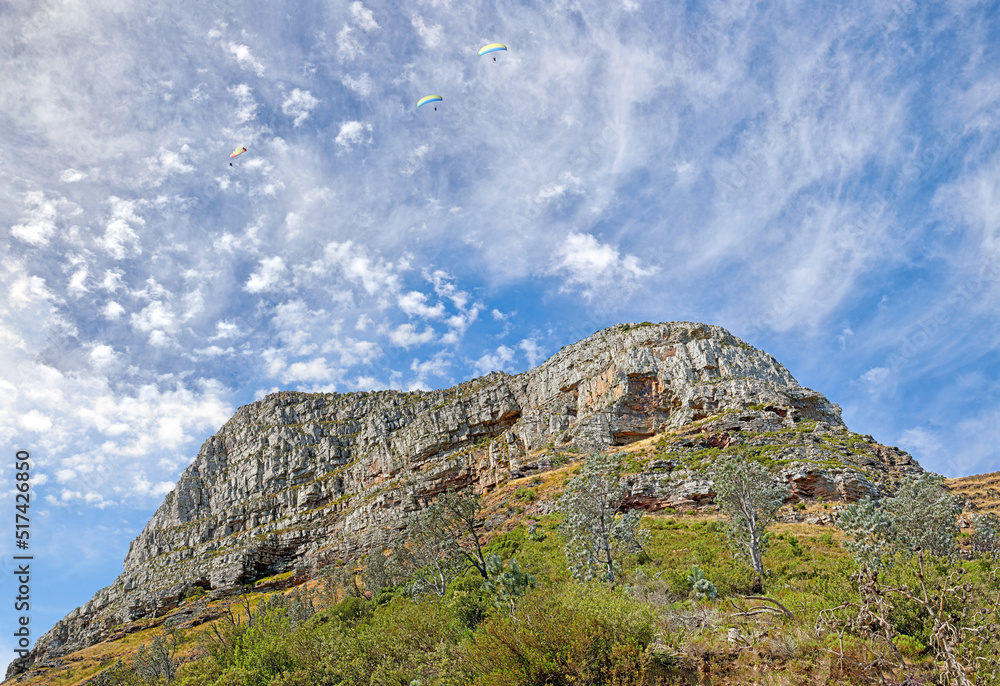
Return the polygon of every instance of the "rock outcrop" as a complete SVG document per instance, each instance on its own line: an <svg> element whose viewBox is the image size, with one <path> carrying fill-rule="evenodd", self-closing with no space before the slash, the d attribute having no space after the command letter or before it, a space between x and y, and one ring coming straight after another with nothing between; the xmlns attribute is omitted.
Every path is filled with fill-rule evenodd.
<svg viewBox="0 0 1000 686"><path fill-rule="evenodd" d="M698 507L710 503L714 493L704 468L718 452L735 445L770 461L793 488L793 499L853 500L888 489L900 475L921 469L904 453L850 433L841 421L840 408L817 392L804 388L771 356L740 341L720 327L690 323L618 325L565 348L538 367L516 376L498 372L447 389L429 392L277 393L241 408L203 447L128 551L121 576L45 634L27 659L10 664L8 676L120 633L133 622L166 614L198 585L212 598L232 594L259 579L291 570L293 582L309 578L321 566L389 544L405 527L406 514L421 508L450 485L488 492L510 477L551 466L551 456L629 445L649 437L662 436L634 469L631 498L635 507Z"/></svg>

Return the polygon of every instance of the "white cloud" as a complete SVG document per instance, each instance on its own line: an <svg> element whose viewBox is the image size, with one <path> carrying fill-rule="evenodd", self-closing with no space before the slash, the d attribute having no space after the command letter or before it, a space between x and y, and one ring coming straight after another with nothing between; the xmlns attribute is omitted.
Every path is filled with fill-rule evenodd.
<svg viewBox="0 0 1000 686"><path fill-rule="evenodd" d="M53 425L51 418L38 410L32 409L20 416L18 423L20 427L27 431L38 432L47 431L51 429Z"/></svg>
<svg viewBox="0 0 1000 686"><path fill-rule="evenodd" d="M560 177L560 181L551 183L539 189L534 198L534 202L541 204L557 204L560 199L568 195L584 195L584 186L582 180L565 171Z"/></svg>
<svg viewBox="0 0 1000 686"><path fill-rule="evenodd" d="M167 304L161 301L153 301L139 312L131 315L131 324L138 331L149 333L157 330L172 331L176 324L176 316Z"/></svg>
<svg viewBox="0 0 1000 686"><path fill-rule="evenodd" d="M444 32L442 26L437 24L428 26L420 15L412 19L412 24L417 33L423 41L426 47L432 49L438 47L443 41Z"/></svg>
<svg viewBox="0 0 1000 686"><path fill-rule="evenodd" d="M244 290L250 293L260 293L274 290L282 282L286 268L283 260L280 255L260 260L258 269L251 274L244 286Z"/></svg>
<svg viewBox="0 0 1000 686"><path fill-rule="evenodd" d="M288 383L299 381L308 382L325 382L333 380L336 376L336 371L329 366L325 358L321 357L304 362L297 362L290 365L282 376L283 382Z"/></svg>
<svg viewBox="0 0 1000 686"><path fill-rule="evenodd" d="M44 279L34 275L27 275L22 273L17 275L11 282L8 298L8 303L18 309L24 309L32 305L47 301L52 301L56 299L55 295L49 290Z"/></svg>
<svg viewBox="0 0 1000 686"><path fill-rule="evenodd" d="M866 371L859 379L862 386L869 392L875 394L882 393L886 388L891 371L888 367L877 366Z"/></svg>
<svg viewBox="0 0 1000 686"><path fill-rule="evenodd" d="M349 75L345 75L342 79L342 83L347 87L362 97L366 98L372 95L375 89L375 83L367 72L363 72L356 80Z"/></svg>
<svg viewBox="0 0 1000 686"><path fill-rule="evenodd" d="M656 272L656 267L643 265L637 256L631 255L622 256L616 248L586 233L570 232L556 253L553 268L553 272L565 274L566 279L564 288L568 290L580 288L585 296L592 297L601 286L613 285L617 288L621 288L638 279L652 275Z"/></svg>
<svg viewBox="0 0 1000 686"><path fill-rule="evenodd" d="M60 197L50 199L43 191L30 191L22 194L22 201L27 207L21 222L11 227L11 234L16 238L36 246L46 246L57 231L57 220L62 215L72 216L79 214L80 210L76 205Z"/></svg>
<svg viewBox="0 0 1000 686"><path fill-rule="evenodd" d="M422 362L418 359L414 359L411 364L410 370L416 373L416 377L408 384L407 390L429 390L431 387L428 380L432 377L443 378L451 365L446 354L442 352L436 354L431 358Z"/></svg>
<svg viewBox="0 0 1000 686"><path fill-rule="evenodd" d="M357 121L349 121L342 124L338 134L335 139L335 143L341 146L346 150L350 150L354 146L372 143L372 138L370 135L372 131L372 125L369 123L365 123Z"/></svg>
<svg viewBox="0 0 1000 686"><path fill-rule="evenodd" d="M391 296L399 291L399 274L404 268L403 263L392 263L381 260L375 261L368 257L365 249L349 240L342 242L330 242L324 248L322 258L314 262L308 267L308 271L317 276L328 278L331 274L331 269L337 269L350 281L361 284L369 295Z"/></svg>
<svg viewBox="0 0 1000 686"><path fill-rule="evenodd" d="M445 315L445 306L440 302L432 306L427 305L427 298L426 294L415 291L411 291L403 294L398 297L398 306L403 312L409 316L416 316L428 319L438 319Z"/></svg>
<svg viewBox="0 0 1000 686"><path fill-rule="evenodd" d="M204 348L197 348L193 351L196 356L213 358L211 357L220 357L226 355L230 355L234 353L234 348L230 347L225 349L215 345Z"/></svg>
<svg viewBox="0 0 1000 686"><path fill-rule="evenodd" d="M109 301L102 310L102 314L104 318L110 321L114 321L121 317L126 311L122 305L115 301Z"/></svg>
<svg viewBox="0 0 1000 686"><path fill-rule="evenodd" d="M507 369L513 361L515 357L515 350L504 345L500 345L493 353L487 353L480 357L475 363L474 368L477 376L482 376L492 371L502 371Z"/></svg>
<svg viewBox="0 0 1000 686"><path fill-rule="evenodd" d="M346 60L352 61L364 52L359 41L355 36L354 29L345 24L341 30L337 33L338 53L338 58L342 61Z"/></svg>
<svg viewBox="0 0 1000 686"><path fill-rule="evenodd" d="M124 275L124 271L107 269L105 272L104 278L100 284L101 288L109 292L113 292L122 287L122 278Z"/></svg>
<svg viewBox="0 0 1000 686"><path fill-rule="evenodd" d="M284 114L294 117L293 125L297 127L303 123L308 117L312 110L321 102L308 91L304 91L296 88L288 95L282 104L282 110Z"/></svg>
<svg viewBox="0 0 1000 686"><path fill-rule="evenodd" d="M356 24L364 31L370 33L378 30L381 28L374 18L372 11L364 6L362 2L354 1L350 6L350 10Z"/></svg>
<svg viewBox="0 0 1000 686"><path fill-rule="evenodd" d="M400 169L401 176L411 176L423 166L424 160L431 151L431 145L424 143L412 149L407 156L407 160Z"/></svg>
<svg viewBox="0 0 1000 686"><path fill-rule="evenodd" d="M144 474L140 474L134 478L130 495L140 497L146 497L161 498L172 491L176 484L172 481L163 481L153 484L146 478Z"/></svg>
<svg viewBox="0 0 1000 686"><path fill-rule="evenodd" d="M262 76L264 71L262 63L254 57L249 47L245 45L229 42L226 47L229 54L235 57L241 68L248 71L252 71L258 76Z"/></svg>
<svg viewBox="0 0 1000 686"><path fill-rule="evenodd" d="M105 227L104 236L96 241L102 249L114 258L120 260L129 255L136 255L141 254L139 236L135 230L134 226L145 226L145 220L136 214L135 210L141 203L137 201L131 201L112 196L108 201L111 206L111 217Z"/></svg>
<svg viewBox="0 0 1000 686"><path fill-rule="evenodd" d="M252 89L246 84L240 84L229 89L229 93L236 97L236 109L234 113L235 123L242 124L247 122L255 118L258 105L254 99Z"/></svg>
<svg viewBox="0 0 1000 686"><path fill-rule="evenodd" d="M391 330L389 334L389 339L395 345L407 349L414 346L421 345L431 342L436 338L436 334L430 327L426 327L422 332L418 332L414 324L406 323L398 326Z"/></svg>
<svg viewBox="0 0 1000 686"><path fill-rule="evenodd" d="M87 267L81 267L71 276L67 286L67 292L74 297L80 297L89 291L85 285L88 275Z"/></svg>
<svg viewBox="0 0 1000 686"><path fill-rule="evenodd" d="M72 168L68 168L60 174L60 180L64 183L76 183L87 178L87 174Z"/></svg>
<svg viewBox="0 0 1000 686"><path fill-rule="evenodd" d="M92 365L97 368L102 369L113 365L117 359L117 355L111 346L104 344L99 344L92 347L88 356Z"/></svg>
<svg viewBox="0 0 1000 686"><path fill-rule="evenodd" d="M221 340L232 338L239 336L239 327L234 321L218 321L216 324L216 333L209 339L210 341Z"/></svg>
<svg viewBox="0 0 1000 686"><path fill-rule="evenodd" d="M530 367L535 367L545 359L544 350L539 346L535 340L526 338L521 340L518 344L518 348L523 351Z"/></svg>

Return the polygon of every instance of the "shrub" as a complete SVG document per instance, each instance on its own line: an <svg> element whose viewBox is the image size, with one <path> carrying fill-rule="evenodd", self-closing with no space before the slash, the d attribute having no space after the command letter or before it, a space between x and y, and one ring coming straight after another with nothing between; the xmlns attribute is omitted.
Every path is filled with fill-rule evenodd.
<svg viewBox="0 0 1000 686"><path fill-rule="evenodd" d="M339 603L324 610L323 614L331 618L347 623L353 622L368 615L370 611L369 603L358 597L352 596L346 598Z"/></svg>
<svg viewBox="0 0 1000 686"><path fill-rule="evenodd" d="M196 599L201 597L207 594L205 587L195 585L188 588L185 592L183 597L185 600L192 599Z"/></svg>
<svg viewBox="0 0 1000 686"><path fill-rule="evenodd" d="M656 631L651 609L618 591L592 584L578 586L571 585L558 594L535 591L527 595L513 616L494 615L473 637L468 653L469 663L476 677L474 683L484 686L534 686L538 684L616 684L623 686L647 683L651 666L646 650Z"/></svg>
<svg viewBox="0 0 1000 686"><path fill-rule="evenodd" d="M912 659L916 657L925 651L927 647L917 639L905 634L900 634L894 638L894 643L896 647L903 656Z"/></svg>
<svg viewBox="0 0 1000 686"><path fill-rule="evenodd" d="M693 595L700 600L714 600L717 596L717 591L715 587L711 582L704 578L704 574L697 566L693 566L687 580L691 587Z"/></svg>
<svg viewBox="0 0 1000 686"><path fill-rule="evenodd" d="M443 664L454 664L459 671L465 668L454 654L462 628L445 604L432 597L415 599L397 598L387 605L379 608L368 618L351 627L332 627L325 641L322 663L313 667L313 671L322 673L330 684L408 684L415 679L425 679L439 672Z"/></svg>
<svg viewBox="0 0 1000 686"><path fill-rule="evenodd" d="M537 499L537 494L535 488L521 487L514 492L514 498L519 501L526 504L532 502Z"/></svg>
<svg viewBox="0 0 1000 686"><path fill-rule="evenodd" d="M523 544L525 537L523 529L518 528L494 537L483 549L484 557L490 553L498 555L502 558L509 559L519 552Z"/></svg>
<svg viewBox="0 0 1000 686"><path fill-rule="evenodd" d="M503 561L498 555L491 553L487 555L487 569L490 577L483 585L483 590L492 596L496 605L514 610L516 606L516 601L530 589L536 587L536 579L519 568L516 560L512 559L509 564L509 569L505 569Z"/></svg>
<svg viewBox="0 0 1000 686"><path fill-rule="evenodd" d="M485 587L485 581L480 575L466 575L455 580L449 587L446 601L457 619L464 628L473 629L484 620L492 605Z"/></svg>

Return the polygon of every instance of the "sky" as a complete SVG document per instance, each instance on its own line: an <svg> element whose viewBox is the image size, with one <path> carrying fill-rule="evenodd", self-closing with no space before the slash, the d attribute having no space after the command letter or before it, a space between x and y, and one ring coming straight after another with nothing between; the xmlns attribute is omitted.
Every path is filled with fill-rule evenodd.
<svg viewBox="0 0 1000 686"><path fill-rule="evenodd" d="M719 325L780 360L799 381L841 405L847 427L908 451L927 469L952 477L999 470L1000 425L1000 150L1000 9L997 2L687 2L638 0L461 2L450 0L243 3L236 0L4 0L0 7L0 428L5 448L0 487L13 508L15 451L31 453L32 640L117 577L127 548L206 440L240 407L275 390L327 391L442 388L496 369L518 374L603 327L622 322L687 320ZM13 656L13 516L8 509L9 533L0 566L0 662ZM478 48L497 40L510 49L480 58ZM443 97L436 109L416 102L429 93Z"/></svg>

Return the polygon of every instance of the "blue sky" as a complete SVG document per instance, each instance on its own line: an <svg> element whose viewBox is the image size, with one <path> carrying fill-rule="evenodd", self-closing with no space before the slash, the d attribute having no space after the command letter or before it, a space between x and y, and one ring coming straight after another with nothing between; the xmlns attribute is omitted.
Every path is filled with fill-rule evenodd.
<svg viewBox="0 0 1000 686"><path fill-rule="evenodd" d="M116 577L128 546L202 444L240 406L279 388L312 391L444 387L493 369L521 372L575 341L616 322L686 320L715 323L776 356L799 381L841 404L848 427L909 451L928 469L952 476L1000 470L1000 365L996 353L1000 322L1000 156L998 150L1000 15L996 2L913 3L697 2L456 2L155 2L11 0L0 6L0 425L8 454L1 481L11 503L14 450L33 453L34 637ZM12 627L10 553L3 555L0 623ZM479 59L480 45L504 41L510 51ZM432 92L444 96L436 111L415 103ZM239 144L250 150L229 166L229 152ZM0 637L0 659L10 655L10 639Z"/></svg>

